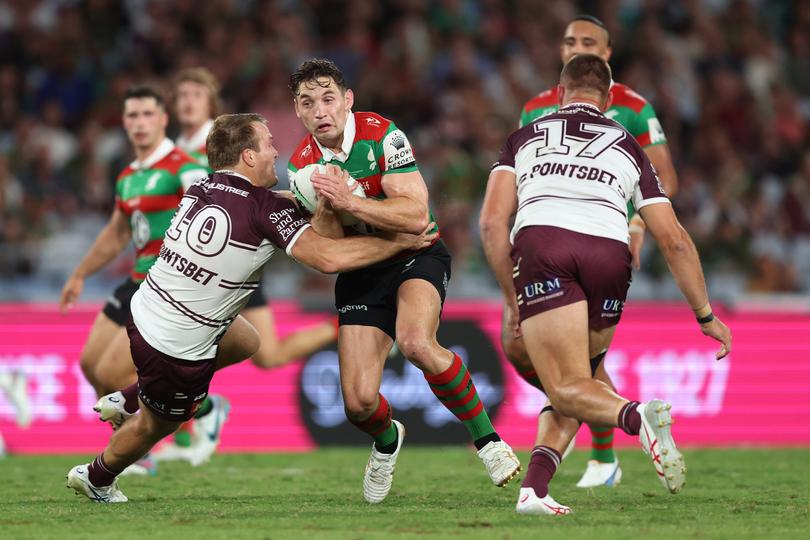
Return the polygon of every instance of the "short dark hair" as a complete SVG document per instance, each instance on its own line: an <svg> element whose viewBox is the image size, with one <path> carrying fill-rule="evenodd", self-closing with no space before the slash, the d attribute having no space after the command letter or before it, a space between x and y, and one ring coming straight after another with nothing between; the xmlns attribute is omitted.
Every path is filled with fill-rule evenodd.
<svg viewBox="0 0 810 540"><path fill-rule="evenodd" d="M289 87L293 94L293 97L297 97L299 93L299 89L301 84L312 81L319 85L323 86L318 80L322 78L331 78L344 93L348 88L343 74L335 63L326 59L312 59L303 62L295 72L290 77Z"/></svg>
<svg viewBox="0 0 810 540"><path fill-rule="evenodd" d="M571 19L570 24L576 21L583 21L588 22L597 26L601 28L606 32L608 40L607 45L611 47L611 40L609 31L607 27L602 20L592 15L586 14L580 14Z"/></svg>
<svg viewBox="0 0 810 540"><path fill-rule="evenodd" d="M162 94L153 86L145 84L140 84L128 88L124 95L124 103L129 99L154 98L159 107L165 109L165 100Z"/></svg>
<svg viewBox="0 0 810 540"><path fill-rule="evenodd" d="M217 79L209 70L204 67L192 67L181 70L174 78L173 85L173 102L176 102L177 96L177 87L182 83L187 82L191 82L205 87L209 94L209 112L212 118L221 114L223 108L221 99L219 94L220 90L220 85Z"/></svg>
<svg viewBox="0 0 810 540"><path fill-rule="evenodd" d="M259 140L258 134L253 124L258 123L266 125L267 121L262 115L255 113L245 113L241 114L227 114L217 117L206 140L206 148L209 166L214 170L236 165L239 161L240 154L245 149L258 150Z"/></svg>
<svg viewBox="0 0 810 540"><path fill-rule="evenodd" d="M609 91L612 79L611 69L606 61L594 54L577 54L564 66L560 76L560 83L567 91L578 90L590 91L598 94L604 99Z"/></svg>

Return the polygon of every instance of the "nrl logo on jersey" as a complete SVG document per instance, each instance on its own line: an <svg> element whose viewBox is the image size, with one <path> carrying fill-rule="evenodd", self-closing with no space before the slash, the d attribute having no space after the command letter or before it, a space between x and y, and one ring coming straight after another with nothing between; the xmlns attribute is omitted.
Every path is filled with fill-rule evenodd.
<svg viewBox="0 0 810 540"><path fill-rule="evenodd" d="M381 127L381 122L377 119L373 117L367 117L366 119L366 123L371 126L377 127Z"/></svg>
<svg viewBox="0 0 810 540"><path fill-rule="evenodd" d="M312 149L311 144L309 144L301 151L300 156L303 158L307 157L312 151Z"/></svg>

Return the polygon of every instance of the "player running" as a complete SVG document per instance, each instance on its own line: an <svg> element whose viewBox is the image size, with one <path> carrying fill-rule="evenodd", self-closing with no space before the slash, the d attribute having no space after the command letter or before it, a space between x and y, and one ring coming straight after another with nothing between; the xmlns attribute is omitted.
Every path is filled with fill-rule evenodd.
<svg viewBox="0 0 810 540"><path fill-rule="evenodd" d="M132 384L135 378L125 326L130 314L131 297L156 259L165 233L184 191L194 182L206 176L207 170L173 144L165 135L168 118L163 98L159 92L149 86L137 86L127 91L124 98L123 125L137 158L119 175L116 184L115 207L109 221L63 287L59 305L62 311L72 308L82 291L85 278L105 267L125 249L131 240L136 250L135 266L129 278L116 289L94 321L80 357L81 370L99 397ZM146 469L135 467L130 470L135 473L146 473ZM210 412L215 404L208 402L203 409Z"/></svg>
<svg viewBox="0 0 810 540"><path fill-rule="evenodd" d="M374 440L364 477L364 498L371 503L381 503L390 491L395 464L405 435L404 425L392 418L392 411L386 398L379 392L385 361L395 339L404 357L421 370L435 395L466 427L494 485L503 486L521 470L517 457L495 431L464 364L458 356L437 343L436 334L450 273L450 256L442 240L417 252L402 253L380 264L338 275L334 301L339 314L339 358L342 395L348 420ZM313 176L312 183L321 196L327 198L335 210L347 211L362 221L348 233L364 235L377 230L418 233L431 221L427 191L406 135L389 120L371 112L352 112L354 97L336 64L320 59L304 62L290 78L296 113L310 133L299 143L288 166L293 182L297 171L310 164L334 164L345 170L363 186L366 198L353 196L345 182Z"/></svg>
<svg viewBox="0 0 810 540"><path fill-rule="evenodd" d="M616 121L629 131L644 150L660 177L667 194L671 197L677 189L677 178L663 131L652 107L645 99L625 85L612 81L610 90L611 100L606 116ZM612 51L608 31L600 19L587 15L580 15L568 24L560 49L563 66L576 54L592 53L609 62ZM613 445L613 427L590 426L592 437L592 451L586 470L577 484L578 487L614 486L621 481L622 473ZM488 186L480 217L482 239L486 252L507 247L511 204L509 190L497 184ZM507 357L524 380L539 388L537 375L530 363L517 321L517 307L511 297L505 303L502 331L502 344ZM558 86L539 94L524 105L520 118L520 127L559 110ZM630 246L634 267L639 268L641 247L644 239L645 223L638 215L633 215L632 203L628 208L630 219ZM603 364L606 351L598 351L591 360L598 379L615 388Z"/></svg>
<svg viewBox="0 0 810 540"><path fill-rule="evenodd" d="M67 476L68 486L96 502L111 503L128 501L117 485L117 475L193 415L205 398L215 370L251 356L259 347L258 333L239 313L258 282L263 266L278 248L300 262L326 273L346 271L378 262L406 249L418 249L433 242L437 234L395 235L392 240L369 236L333 240L317 234L291 199L268 190L277 182L274 166L278 156L264 118L254 113L218 117L207 140L210 165L216 171L187 191L167 231L156 262L132 299L132 317L127 326L133 358L138 370L138 382L125 390L123 400L106 400L101 412L104 419L123 424L111 437L109 445L92 463L71 468ZM139 407L141 413L124 422ZM348 178L335 176L341 182Z"/></svg>
<svg viewBox="0 0 810 540"><path fill-rule="evenodd" d="M207 167L206 139L213 125L213 119L221 113L222 105L219 94L220 86L213 74L203 66L181 70L173 81L174 111L181 130L176 140L176 145ZM251 359L255 366L265 369L280 367L298 359L303 358L335 341L337 334L336 322L330 319L312 327L296 331L280 339L277 334L272 310L268 308L268 302L263 292L261 280L240 314L259 332L260 346ZM185 460L196 466L207 462L219 444L223 426L211 423L218 417L207 415L202 417L200 425L195 427L193 420L181 427L174 435L174 440L161 446L154 454L155 459L162 461L175 460ZM216 400L225 400L218 396L212 396Z"/></svg>
<svg viewBox="0 0 810 540"><path fill-rule="evenodd" d="M601 426L617 426L630 435L638 435L643 451L648 454L663 485L674 494L685 484L686 465L670 434L670 405L656 399L643 403L628 401L595 377L589 359L609 346L622 312L631 273L626 208L630 199L642 215L659 245L677 284L695 313L702 332L723 344L717 355L718 360L731 352L731 331L712 313L696 248L679 222L645 152L623 128L603 114L609 104L610 67L597 55L578 54L565 65L560 78L560 110L516 131L509 137L488 180L511 189L511 212L516 212L511 255L502 252L488 254L499 285L517 304L521 331L533 366L552 404L539 415L537 440L516 506L517 513L560 515L570 513L570 508L559 504L548 494L548 485L581 420Z"/></svg>

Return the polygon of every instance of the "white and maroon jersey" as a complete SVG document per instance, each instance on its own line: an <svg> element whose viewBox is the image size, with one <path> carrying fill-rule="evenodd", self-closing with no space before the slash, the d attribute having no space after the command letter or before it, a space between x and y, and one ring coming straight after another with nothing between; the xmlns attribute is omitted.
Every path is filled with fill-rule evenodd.
<svg viewBox="0 0 810 540"><path fill-rule="evenodd" d="M554 226L586 234L628 242L627 202L631 199L636 209L655 203L670 203L649 160L635 139L617 123L607 118L593 106L575 103L533 122L510 135L493 170L508 170L515 173L518 193L518 209L511 235L512 241L521 228L534 225Z"/></svg>
<svg viewBox="0 0 810 540"><path fill-rule="evenodd" d="M250 294L258 287L262 268L278 247L290 254L294 244L309 224L292 201L272 191L252 185L245 177L229 171L218 171L192 186L185 194L167 231L158 257L131 303L132 318L143 337L152 347L172 357L188 360L202 360L215 358L219 339L246 303Z"/></svg>

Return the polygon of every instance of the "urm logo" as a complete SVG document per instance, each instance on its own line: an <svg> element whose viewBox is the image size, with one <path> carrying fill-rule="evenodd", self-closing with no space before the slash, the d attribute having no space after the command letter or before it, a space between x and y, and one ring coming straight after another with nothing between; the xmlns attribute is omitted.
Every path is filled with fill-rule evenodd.
<svg viewBox="0 0 810 540"><path fill-rule="evenodd" d="M546 280L545 282L535 282L528 285L524 286L524 294L526 298L530 298L546 294L561 289L561 285L558 277L550 280Z"/></svg>

